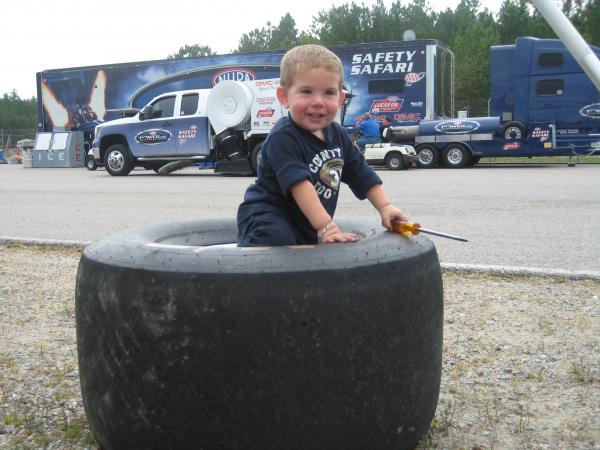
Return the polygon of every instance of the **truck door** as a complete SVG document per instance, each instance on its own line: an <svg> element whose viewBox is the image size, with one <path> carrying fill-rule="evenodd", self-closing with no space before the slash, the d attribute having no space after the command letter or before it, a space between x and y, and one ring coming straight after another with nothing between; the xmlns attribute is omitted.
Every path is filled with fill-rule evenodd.
<svg viewBox="0 0 600 450"><path fill-rule="evenodd" d="M529 115L529 129L536 125L551 124L556 124L557 118L557 106L560 107L562 102L561 99L564 94L565 84L563 79L559 77L532 77L530 83Z"/></svg>
<svg viewBox="0 0 600 450"><path fill-rule="evenodd" d="M139 157L162 156L173 156L176 151L176 137L174 133L174 114L176 99L176 95L168 95L157 99L150 104L150 111L147 119L134 123L131 128L133 132L130 141L134 156Z"/></svg>
<svg viewBox="0 0 600 450"><path fill-rule="evenodd" d="M600 97L597 90L584 72L568 74L563 75L564 81L563 93L559 98L555 106L557 132L560 137L567 135L571 136L576 135L585 135L591 133L597 132L598 126L598 118L585 114L585 107L600 101Z"/></svg>
<svg viewBox="0 0 600 450"><path fill-rule="evenodd" d="M177 153L178 156L194 155L210 155L208 120L206 112L206 105L207 91L185 93L181 96L181 100L178 107L177 118L174 122L174 132L176 137Z"/></svg>

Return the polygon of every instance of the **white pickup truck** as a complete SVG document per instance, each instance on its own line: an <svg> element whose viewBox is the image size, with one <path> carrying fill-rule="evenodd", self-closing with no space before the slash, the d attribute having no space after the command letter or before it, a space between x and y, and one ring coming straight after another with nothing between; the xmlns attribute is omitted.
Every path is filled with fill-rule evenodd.
<svg viewBox="0 0 600 450"><path fill-rule="evenodd" d="M95 164L102 164L111 175L122 176L129 174L134 167L139 166L157 171L171 162L204 162L215 167L215 172L223 173L252 174L256 173L260 148L269 131L285 111L276 98L276 90L280 79L265 79L241 82L233 81L223 81L211 89L190 90L166 93L158 96L133 116L110 121L96 126L91 151Z"/></svg>

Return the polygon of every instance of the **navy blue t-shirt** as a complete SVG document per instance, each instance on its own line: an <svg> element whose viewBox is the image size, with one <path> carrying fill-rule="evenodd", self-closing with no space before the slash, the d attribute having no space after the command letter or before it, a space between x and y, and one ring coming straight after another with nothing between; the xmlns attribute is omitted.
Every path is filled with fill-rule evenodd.
<svg viewBox="0 0 600 450"><path fill-rule="evenodd" d="M363 199L370 188L383 182L366 162L364 158L353 146L345 129L335 122L326 128L327 141L323 141L312 133L300 127L289 117L284 117L278 121L269 134L262 147L262 157L258 169L258 176L254 184L248 187L243 201L238 210L238 226L245 221L263 213L275 213L303 231L304 236L313 236L316 243L316 233L296 203L289 189L302 180L309 180L313 185L323 206L330 216L334 216L341 182L346 183L358 199Z"/></svg>

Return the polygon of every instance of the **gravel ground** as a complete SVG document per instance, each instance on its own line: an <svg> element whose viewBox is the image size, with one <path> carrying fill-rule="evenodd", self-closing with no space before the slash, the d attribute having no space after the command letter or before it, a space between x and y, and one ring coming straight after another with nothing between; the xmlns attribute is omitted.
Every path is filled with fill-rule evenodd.
<svg viewBox="0 0 600 450"><path fill-rule="evenodd" d="M501 448L573 448L600 449L600 281L545 277L499 276L446 272L444 276L445 301L444 355L441 393L435 419L420 448L482 449ZM79 388L75 334L74 301L75 276L80 253L77 249L27 246L0 246L0 423L0 448L39 448L62 449L97 448L88 429Z"/></svg>

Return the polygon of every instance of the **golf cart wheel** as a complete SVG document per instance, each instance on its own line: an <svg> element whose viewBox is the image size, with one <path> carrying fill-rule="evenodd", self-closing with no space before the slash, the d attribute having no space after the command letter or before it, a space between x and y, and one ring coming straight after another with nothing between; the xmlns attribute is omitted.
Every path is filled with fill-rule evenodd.
<svg viewBox="0 0 600 450"><path fill-rule="evenodd" d="M97 170L98 166L93 156L87 155L86 158L86 162L85 160L87 170L92 171L93 171Z"/></svg>
<svg viewBox="0 0 600 450"><path fill-rule="evenodd" d="M387 168L390 170L402 170L409 169L407 165L402 154L398 152L393 152L386 155L385 163Z"/></svg>
<svg viewBox="0 0 600 450"><path fill-rule="evenodd" d="M76 289L76 330L82 396L90 429L103 449L132 448L274 448L413 448L429 427L437 404L441 372L443 308L441 270L433 243L421 235L406 237L359 222L339 221L340 227L361 237L358 243L289 247L236 247L237 226L234 220L208 220L155 225L111 235L85 248L79 264Z"/></svg>

